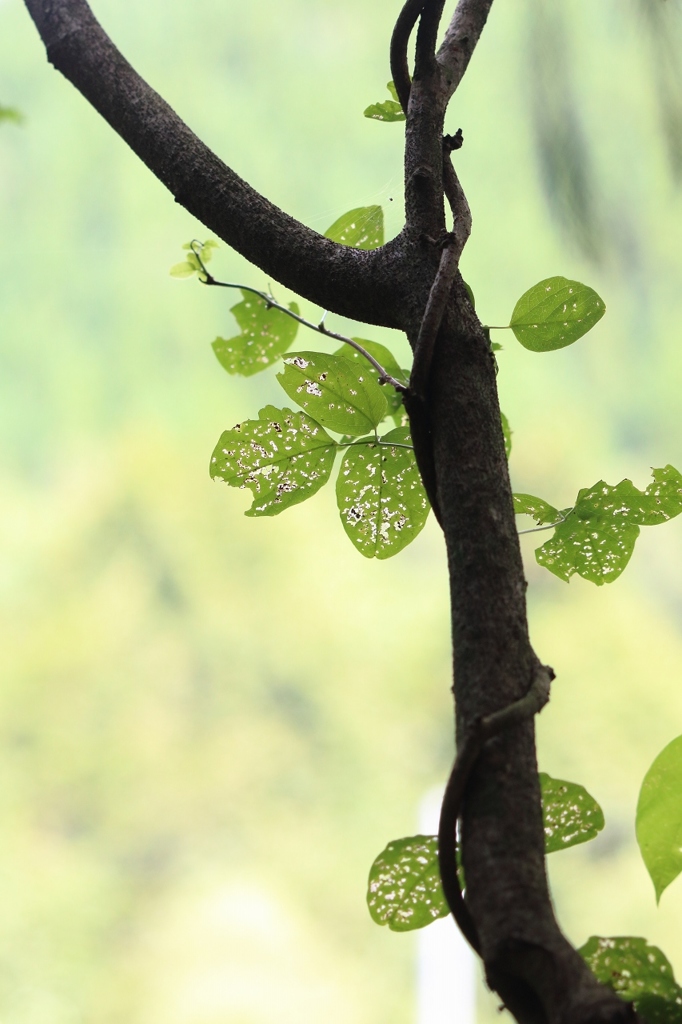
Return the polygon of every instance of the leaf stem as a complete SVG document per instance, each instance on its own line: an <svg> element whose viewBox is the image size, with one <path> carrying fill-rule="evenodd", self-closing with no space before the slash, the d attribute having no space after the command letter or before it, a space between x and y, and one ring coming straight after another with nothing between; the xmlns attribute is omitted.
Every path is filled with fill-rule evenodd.
<svg viewBox="0 0 682 1024"><path fill-rule="evenodd" d="M389 447L396 447L414 451L414 446L395 442L387 442L382 439L377 437L376 439L366 440L359 440L348 442L337 442L337 447L347 447L365 445L371 445L375 444L380 446Z"/></svg>
<svg viewBox="0 0 682 1024"><path fill-rule="evenodd" d="M258 296L267 304L268 308L274 308L312 330L323 335L345 343L352 347L370 363L379 375L379 385L388 384L394 387L396 391L402 394L407 390L407 385L395 379L385 369L365 348L353 339L328 329L324 323L325 312L323 317L319 324L312 323L276 301L271 293L267 293L246 285L218 281L208 271L196 247L201 245L196 240L191 243L192 251L197 259L204 277L198 279L205 285L236 289L249 292Z"/></svg>
<svg viewBox="0 0 682 1024"><path fill-rule="evenodd" d="M551 524L539 526L534 528L518 531L518 536L552 529L562 524L566 519L571 509L556 522Z"/></svg>

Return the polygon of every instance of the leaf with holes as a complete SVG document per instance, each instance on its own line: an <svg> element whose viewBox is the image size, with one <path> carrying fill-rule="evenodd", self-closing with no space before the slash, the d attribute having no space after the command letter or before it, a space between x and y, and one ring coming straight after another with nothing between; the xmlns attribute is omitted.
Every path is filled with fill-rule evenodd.
<svg viewBox="0 0 682 1024"><path fill-rule="evenodd" d="M538 525L542 525L557 522L560 518L560 514L557 509L550 505L542 499L531 495L520 493L513 493L514 510L516 515L524 514L532 517Z"/></svg>
<svg viewBox="0 0 682 1024"><path fill-rule="evenodd" d="M242 290L243 301L230 308L241 330L240 334L230 339L216 338L212 346L218 360L228 373L250 376L263 370L275 362L289 349L297 334L298 322L282 311L269 306L265 300L247 291ZM299 306L293 301L288 308L299 315Z"/></svg>
<svg viewBox="0 0 682 1024"><path fill-rule="evenodd" d="M542 796L543 816L543 823L545 835L545 850L547 854L593 840L604 827L604 815L599 805L581 785L552 778L545 773L539 773Z"/></svg>
<svg viewBox="0 0 682 1024"><path fill-rule="evenodd" d="M682 1024L682 988L676 983L672 967L660 949L647 943L646 939L635 937L621 937L605 938L592 936L578 951L599 981L608 986L627 1002L634 1002L635 1009L648 1024Z"/></svg>
<svg viewBox="0 0 682 1024"><path fill-rule="evenodd" d="M388 374L401 383L407 385L409 378L409 371L402 369L389 349L379 343L359 338L352 338L377 360ZM402 422L405 412L401 395L391 384L381 385L387 404L387 415L392 417L398 426L407 425ZM379 373L366 359L361 353L348 344L344 344L333 354L348 359L355 364L368 370L370 375L378 382Z"/></svg>
<svg viewBox="0 0 682 1024"><path fill-rule="evenodd" d="M657 903L666 888L682 873L682 735L667 745L654 761L644 778L639 795L636 816L636 834L642 857L655 888Z"/></svg>
<svg viewBox="0 0 682 1024"><path fill-rule="evenodd" d="M336 220L324 234L327 238L344 245L360 249L370 250L375 249L383 245L384 237L384 222L382 206L375 205L351 210Z"/></svg>
<svg viewBox="0 0 682 1024"><path fill-rule="evenodd" d="M344 456L337 481L337 501L344 529L356 548L365 556L386 559L396 554L410 543L423 528L430 508L417 466L413 451L405 446L411 443L408 428L402 427L393 430L378 443L372 438L365 439L366 443L350 446Z"/></svg>
<svg viewBox="0 0 682 1024"><path fill-rule="evenodd" d="M254 497L252 507L244 513L248 516L273 516L315 494L329 479L337 447L336 443L319 424L302 412L268 406L259 411L259 420L248 420L222 433L211 459L210 477L223 479L229 486L250 489Z"/></svg>
<svg viewBox="0 0 682 1024"><path fill-rule="evenodd" d="M394 122L405 121L406 117L398 100L397 92L392 80L387 85L387 89L391 95L392 99L369 105L364 112L364 116L368 118L386 122Z"/></svg>
<svg viewBox="0 0 682 1024"><path fill-rule="evenodd" d="M575 506L557 527L553 537L536 551L537 562L567 582L574 573L598 585L613 581L622 573L630 560L641 525L657 525L682 513L682 477L675 468L669 465L653 471L654 482L641 492L628 478L613 487L600 480L593 488L580 490Z"/></svg>
<svg viewBox="0 0 682 1024"><path fill-rule="evenodd" d="M436 836L417 835L392 841L375 860L370 871L368 883L367 902L371 916L377 924L386 925L392 930L402 932L424 927L437 919L449 915L449 910L441 886L438 862L438 840Z"/></svg>
<svg viewBox="0 0 682 1024"><path fill-rule="evenodd" d="M589 331L603 316L606 308L604 302L594 290L578 282L558 276L542 281L529 290L518 300L512 315L510 326L519 342L527 349L538 352L555 350L572 344Z"/></svg>
<svg viewBox="0 0 682 1024"><path fill-rule="evenodd" d="M379 425L386 416L387 405L384 390L371 375L369 365L365 360L361 366L339 356L313 352L298 352L284 359L284 371L277 375L277 379L289 397L298 404L318 422L329 429L356 437L366 433Z"/></svg>

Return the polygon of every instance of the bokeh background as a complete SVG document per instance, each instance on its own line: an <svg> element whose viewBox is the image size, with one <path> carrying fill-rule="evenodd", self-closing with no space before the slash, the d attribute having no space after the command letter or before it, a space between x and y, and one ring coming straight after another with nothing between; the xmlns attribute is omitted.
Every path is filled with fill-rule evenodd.
<svg viewBox="0 0 682 1024"><path fill-rule="evenodd" d="M418 803L446 775L453 753L449 684L449 632L443 544L432 521L406 552L386 564L363 560L340 529L332 489L272 520L244 519L245 496L208 480L208 459L220 431L282 397L272 372L244 381L227 377L213 356L210 341L233 330L232 295L168 277L183 242L208 233L177 205L73 89L52 71L21 1L0 1L0 103L21 108L26 123L0 125L0 428L2 432L0 546L0 1017L14 1024L282 1024L323 1018L333 1024L406 1024L414 1018L414 938L375 927L363 897L369 864L389 839L415 831ZM569 0L560 23L521 1L496 4L469 73L450 110L449 131L462 127L467 141L457 161L475 220L462 265L485 322L504 325L520 293L543 277L561 273L594 286L607 301L607 317L569 350L536 356L499 333L501 403L514 429L513 486L567 507L582 486L629 477L644 487L651 466L682 465L682 206L675 182L681 133L669 45L682 12L669 0L670 23L654 38L645 0ZM387 50L397 0L276 0L126 3L97 0L93 8L129 59L227 162L282 207L321 231L354 206L382 203L390 234L401 225L401 126L364 120L363 107L386 96ZM633 822L639 783L659 749L682 732L682 521L644 531L624 578L599 590L576 578L568 586L537 567L532 550L546 535L524 537L532 634L538 653L558 672L551 704L538 720L541 769L586 785L604 807L608 825L597 842L555 855L549 867L557 910L570 937L580 944L590 935L642 934L663 948L682 978L682 881L665 893L659 907L637 850ZM262 288L263 275L223 245L213 262L217 275ZM399 335L331 318L334 325L407 351ZM496 1020L495 1001L481 985L480 1022Z"/></svg>

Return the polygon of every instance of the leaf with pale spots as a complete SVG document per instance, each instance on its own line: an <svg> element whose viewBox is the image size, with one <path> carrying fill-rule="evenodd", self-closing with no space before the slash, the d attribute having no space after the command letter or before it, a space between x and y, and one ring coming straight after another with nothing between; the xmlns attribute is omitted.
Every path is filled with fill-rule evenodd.
<svg viewBox="0 0 682 1024"><path fill-rule="evenodd" d="M559 511L542 499L531 495L520 493L513 493L514 511L516 515L524 514L532 517L538 525L542 525L557 522L559 521L560 517Z"/></svg>
<svg viewBox="0 0 682 1024"><path fill-rule="evenodd" d="M260 411L258 420L248 420L223 433L213 453L210 470L212 478L221 478L231 487L250 488L254 497L252 507L244 513L248 516L272 516L314 495L329 479L337 447L336 443L319 424L302 412L267 406Z"/></svg>
<svg viewBox="0 0 682 1024"><path fill-rule="evenodd" d="M560 349L573 343L589 331L603 316L606 308L604 302L594 290L578 282L558 276L542 281L529 290L518 300L511 318L510 325L518 341L527 349L538 352Z"/></svg>
<svg viewBox="0 0 682 1024"><path fill-rule="evenodd" d="M539 773L542 796L543 822L545 837L545 850L547 854L592 840L604 827L604 815L599 805L581 785L552 778L545 773Z"/></svg>
<svg viewBox="0 0 682 1024"><path fill-rule="evenodd" d="M598 980L609 987L625 1001L633 1003L640 1018L650 1024L682 1024L682 989L676 982L671 964L660 949L647 943L643 937L617 937L607 938L592 936L578 951Z"/></svg>
<svg viewBox="0 0 682 1024"><path fill-rule="evenodd" d="M399 382L407 385L409 378L409 371L402 369L389 349L379 343L359 338L352 338L359 344L371 355L376 359L387 373ZM391 384L386 384L382 386L387 405L387 415L392 417L397 426L404 426L403 417L406 415L401 395ZM348 344L344 344L333 354L347 359L367 370L372 378L378 382L380 373L367 360L362 354Z"/></svg>
<svg viewBox="0 0 682 1024"><path fill-rule="evenodd" d="M410 543L423 528L430 508L417 466L413 451L407 447L411 442L408 428L402 427L393 430L378 443L372 438L365 439L366 443L350 446L344 456L337 481L337 502L344 529L354 545L364 556L385 559L396 554Z"/></svg>
<svg viewBox="0 0 682 1024"><path fill-rule="evenodd" d="M316 352L298 352L284 359L284 370L277 375L277 379L289 397L326 428L356 437L371 431L381 423L386 414L387 405L384 390L373 378L366 360L360 365L340 356Z"/></svg>
<svg viewBox="0 0 682 1024"><path fill-rule="evenodd" d="M644 778L639 796L636 815L636 835L643 860L654 885L657 903L664 891L682 872L682 737L678 737L666 746L656 758Z"/></svg>
<svg viewBox="0 0 682 1024"><path fill-rule="evenodd" d="M242 290L243 301L230 308L241 330L240 334L230 339L216 338L212 346L218 360L228 373L250 376L263 370L275 362L289 349L297 334L298 322L281 311L272 307L263 299L252 293ZM299 315L299 306L293 301L288 308Z"/></svg>
<svg viewBox="0 0 682 1024"><path fill-rule="evenodd" d="M392 122L405 121L406 117L398 100L397 92L393 80L386 84L392 99L381 102L372 104L365 109L364 116L368 118L386 122Z"/></svg>
<svg viewBox="0 0 682 1024"><path fill-rule="evenodd" d="M438 861L438 840L436 836L417 835L392 841L375 860L370 870L367 895L367 903L371 915L376 924L387 925L391 930L402 932L424 927L437 919L448 915L449 911L441 885Z"/></svg>
<svg viewBox="0 0 682 1024"><path fill-rule="evenodd" d="M600 480L594 487L580 491L574 508L567 512L564 520L557 526L553 537L536 550L536 560L566 582L575 573L598 585L613 581L621 574L630 560L641 525L657 525L682 513L682 477L674 467L669 466L653 470L654 483L641 492L628 478L613 487Z"/></svg>
<svg viewBox="0 0 682 1024"><path fill-rule="evenodd" d="M367 250L375 249L383 245L384 237L384 220L382 207L377 205L352 209L336 220L325 233L326 237L336 242L350 247Z"/></svg>

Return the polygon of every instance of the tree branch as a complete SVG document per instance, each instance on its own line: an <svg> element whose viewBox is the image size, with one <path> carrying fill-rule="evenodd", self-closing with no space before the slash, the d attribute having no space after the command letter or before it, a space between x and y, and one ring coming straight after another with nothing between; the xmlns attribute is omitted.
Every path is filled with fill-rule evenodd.
<svg viewBox="0 0 682 1024"><path fill-rule="evenodd" d="M425 0L406 0L396 22L391 39L390 48L390 67L395 88L404 113L407 114L411 84L407 52L410 37L424 4Z"/></svg>
<svg viewBox="0 0 682 1024"><path fill-rule="evenodd" d="M446 0L427 0L423 5L417 36L415 62L415 77L419 78L433 73L436 69L436 49L438 30L444 6Z"/></svg>
<svg viewBox="0 0 682 1024"><path fill-rule="evenodd" d="M182 205L217 235L271 277L324 308L369 323L400 327L400 294L394 267L400 241L370 252L338 245L298 222L264 198L204 145L155 91L132 68L102 29L85 0L24 0L45 45L48 59L82 94L125 141Z"/></svg>
<svg viewBox="0 0 682 1024"><path fill-rule="evenodd" d="M449 98L455 92L467 68L486 22L493 0L459 0L459 2L437 55L438 61L445 74Z"/></svg>

